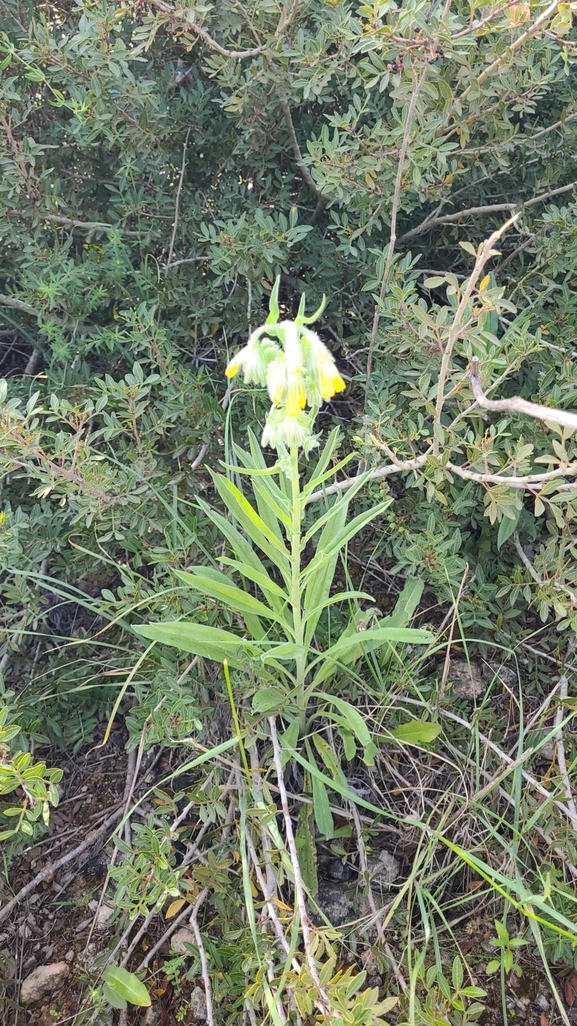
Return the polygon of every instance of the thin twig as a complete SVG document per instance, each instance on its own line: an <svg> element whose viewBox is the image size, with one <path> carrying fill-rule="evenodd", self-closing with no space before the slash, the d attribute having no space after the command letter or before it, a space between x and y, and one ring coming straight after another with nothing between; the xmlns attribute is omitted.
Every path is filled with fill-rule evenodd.
<svg viewBox="0 0 577 1026"><path fill-rule="evenodd" d="M577 810L571 786L571 778L567 768L562 727L564 715L564 708L563 703L567 700L568 694L568 677L564 673L558 682L559 690L559 703L555 719L555 727L557 731L556 742L557 760L560 774L565 790L566 803L568 808L577 822Z"/></svg>
<svg viewBox="0 0 577 1026"><path fill-rule="evenodd" d="M496 412L509 412L526 415L534 419L557 424L573 430L577 429L577 414L530 402L517 396L501 400L489 400L483 391L480 378L480 365L478 357L474 357L471 363L471 370L470 377L472 389L478 404L481 408Z"/></svg>
<svg viewBox="0 0 577 1026"><path fill-rule="evenodd" d="M293 830L283 772L281 751L277 735L275 717L269 717L269 724L282 811L285 827L285 832L293 869L295 893L297 905L299 912L305 957L310 974L324 1006L324 1013L328 1014L330 1007L329 999L321 984L316 964L311 949L310 927L297 849Z"/></svg>
<svg viewBox="0 0 577 1026"><path fill-rule="evenodd" d="M97 840L103 836L116 821L122 817L123 811L123 806L121 806L109 815L101 826L90 832L80 844L59 859L46 865L34 878L21 888L13 898L0 909L0 922L7 918L15 906L30 894L42 883L54 875L56 871L75 859L94 844Z"/></svg>
<svg viewBox="0 0 577 1026"><path fill-rule="evenodd" d="M178 227L179 219L180 201L186 165L186 155L191 129L189 126L185 139L183 149L181 170L176 194L175 207L175 213L172 233L170 242L168 255L165 267L165 276L171 265L176 235Z"/></svg>
<svg viewBox="0 0 577 1026"><path fill-rule="evenodd" d="M498 57L483 71L475 77L475 89L479 86L489 77L520 47L540 29L557 11L559 4L559 0L553 0L542 14L515 40L508 46L502 54ZM474 85L472 81L458 100L459 104L462 104L469 94Z"/></svg>
<svg viewBox="0 0 577 1026"><path fill-rule="evenodd" d="M265 51L266 47L262 45L254 48L241 51L236 51L230 50L222 46L200 25L189 18L190 10L184 8L176 8L167 3L162 0L150 0L151 5L163 13L170 15L171 19L178 19L185 20L187 29L191 30L211 48L221 55L228 58L239 59L245 59L255 57L259 55Z"/></svg>
<svg viewBox="0 0 577 1026"><path fill-rule="evenodd" d="M307 504L346 490L354 485L364 477L367 482L382 479L399 472L417 470L425 465L429 454L424 454L414 459L377 468L367 473L363 473L337 482L327 487L311 493L306 500Z"/></svg>
<svg viewBox="0 0 577 1026"><path fill-rule="evenodd" d="M206 1020L209 1026L214 1026L214 1017L213 1010L212 991L207 958L200 929L197 922L198 914L201 906L208 894L208 889L204 889L198 897L196 901L190 922L196 941L200 958L201 966L201 973L205 990L206 1012Z"/></svg>
<svg viewBox="0 0 577 1026"><path fill-rule="evenodd" d="M437 386L437 395L434 422L440 426L441 416L445 400L445 385L455 344L460 334L463 317L471 299L478 279L486 263L494 252L493 247L509 227L516 223L520 215L517 213L507 220L499 229L495 230L483 244L478 255L470 277L463 291L447 336L440 367ZM435 431L433 439L433 451L437 457L439 453L439 435Z"/></svg>
<svg viewBox="0 0 577 1026"><path fill-rule="evenodd" d="M456 599L453 605L453 613L450 626L442 677L438 693L438 701L440 702L444 694L450 670L451 656L451 649L453 640L454 630L460 602L469 570L469 564L466 563L458 591Z"/></svg>
<svg viewBox="0 0 577 1026"><path fill-rule="evenodd" d="M323 199L326 205L327 200L322 195L321 191L316 184L307 165L304 161L295 130L289 105L287 99L281 95L279 100L295 158L303 179L319 200Z"/></svg>
<svg viewBox="0 0 577 1026"><path fill-rule="evenodd" d="M389 245L379 293L378 301L375 306L372 326L368 349L366 374L365 395L365 410L367 405L371 378L373 360L383 303L388 285L389 279L396 243L397 222L406 157L410 139L419 96L429 71L429 65L425 64L419 79L413 70L413 88L411 98L407 112L403 137L399 154L396 178L391 209L391 221Z"/></svg>
<svg viewBox="0 0 577 1026"><path fill-rule="evenodd" d="M427 232L438 225L457 223L465 218L484 214L488 215L518 210L520 213L524 209L540 203L572 190L577 186L577 182L572 182L564 186L543 193L521 203L506 203L482 205L468 208L448 214L435 217L427 218L419 225L400 236L397 242L402 243Z"/></svg>
<svg viewBox="0 0 577 1026"><path fill-rule="evenodd" d="M525 780L541 795L557 807L566 816L573 828L577 830L577 816L570 810L566 804L555 798L553 793L546 788L523 768L521 772ZM442 708L440 714L466 728L471 732L477 730L479 739L486 745L505 763L510 766L513 764L514 760L485 735L478 731L476 727L463 718ZM532 754L533 748L529 748L523 753L526 760ZM414 704L419 704L417 699ZM404 697L402 701L408 701Z"/></svg>

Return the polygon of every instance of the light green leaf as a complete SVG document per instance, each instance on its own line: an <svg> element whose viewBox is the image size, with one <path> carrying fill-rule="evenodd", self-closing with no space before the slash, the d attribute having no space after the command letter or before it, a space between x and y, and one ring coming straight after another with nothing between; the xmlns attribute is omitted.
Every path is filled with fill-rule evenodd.
<svg viewBox="0 0 577 1026"><path fill-rule="evenodd" d="M402 742L415 745L424 744L428 744L435 740L442 731L442 727L438 724L416 720L412 720L407 723L401 725L397 727L391 732L393 737Z"/></svg>
<svg viewBox="0 0 577 1026"><path fill-rule="evenodd" d="M135 974L130 972L123 968L114 966L110 966L103 972L103 979L110 989L127 1002L140 1007L147 1007L151 1005L151 999L146 987Z"/></svg>
<svg viewBox="0 0 577 1026"><path fill-rule="evenodd" d="M310 575L304 591L303 604L306 626L304 640L307 647L312 643L317 625L324 605L329 596L339 554L338 548L324 562L320 562L315 572ZM332 539L341 532L346 522L348 502L344 502L337 506L320 534L317 544L317 554L326 552Z"/></svg>
<svg viewBox="0 0 577 1026"><path fill-rule="evenodd" d="M284 573L289 573L289 554L284 544L271 532L270 528L262 519L246 498L234 484L221 475L212 475L214 483L223 501L234 517L238 521L257 547L261 549Z"/></svg>
<svg viewBox="0 0 577 1026"><path fill-rule="evenodd" d="M161 623L138 626L133 628L136 633L148 639L160 642L191 654L221 662L228 659L232 667L241 668L248 657L260 655L260 650L254 643L241 638L226 630L185 621L170 621Z"/></svg>
<svg viewBox="0 0 577 1026"><path fill-rule="evenodd" d="M297 848L299 865L304 883L311 896L315 897L318 892L317 861L316 847L311 826L311 809L309 805L303 803L300 810L298 824L295 839Z"/></svg>
<svg viewBox="0 0 577 1026"><path fill-rule="evenodd" d="M316 697L320 699L324 702L335 706L343 718L346 725L357 738L363 747L369 744L371 740L371 735L362 716L351 704L340 697L319 692L313 692L312 697Z"/></svg>
<svg viewBox="0 0 577 1026"><path fill-rule="evenodd" d="M387 644L392 645L401 643L412 644L432 644L436 638L428 631L410 628L382 627L376 627L363 632L356 633L351 636L342 637L324 653L312 661L307 668L308 673L320 661L321 665L314 678L312 687L315 687L335 672L338 663L347 664L353 662L363 654L376 650Z"/></svg>
<svg viewBox="0 0 577 1026"><path fill-rule="evenodd" d="M127 1007L127 1001L118 994L116 992L111 986L105 983L103 987L103 996L104 998L112 1008L125 1010Z"/></svg>
<svg viewBox="0 0 577 1026"><path fill-rule="evenodd" d="M252 708L255 713L277 713L281 711L287 696L280 688L272 686L259 689L254 695L252 701Z"/></svg>
<svg viewBox="0 0 577 1026"><path fill-rule="evenodd" d="M315 776L312 776L313 805L313 809L316 826L321 838L325 839L329 839L334 836L334 825L327 790L324 782Z"/></svg>
<svg viewBox="0 0 577 1026"><path fill-rule="evenodd" d="M361 513L340 530L336 534L326 548L319 545L314 557L302 573L300 578L305 579L331 560L344 546L351 539L373 520L377 518L391 503L393 499L388 499L371 509Z"/></svg>
<svg viewBox="0 0 577 1026"><path fill-rule="evenodd" d="M221 514L212 508L203 500L199 498L196 502L198 506L217 527L229 543L234 554L240 561L257 570L263 571L264 567L260 558L254 551L253 546L235 526Z"/></svg>
<svg viewBox="0 0 577 1026"><path fill-rule="evenodd" d="M239 571L245 577L257 585L266 598L270 594L282 599L283 603L288 603L288 595L281 587L276 584L264 570L260 571L248 566L240 561L227 557L221 557L221 563Z"/></svg>
<svg viewBox="0 0 577 1026"><path fill-rule="evenodd" d="M522 511L520 509L514 511L515 516L511 517L503 515L499 524L497 539L497 547L500 550L504 543L514 534L517 529L520 516Z"/></svg>
<svg viewBox="0 0 577 1026"><path fill-rule="evenodd" d="M219 600L235 612L244 613L251 613L269 619L278 621L279 618L276 613L263 603L238 587L223 574L211 568L201 567L190 572L178 570L174 571L179 580L188 585L199 594L206 595ZM282 624L288 628L288 624L281 620Z"/></svg>

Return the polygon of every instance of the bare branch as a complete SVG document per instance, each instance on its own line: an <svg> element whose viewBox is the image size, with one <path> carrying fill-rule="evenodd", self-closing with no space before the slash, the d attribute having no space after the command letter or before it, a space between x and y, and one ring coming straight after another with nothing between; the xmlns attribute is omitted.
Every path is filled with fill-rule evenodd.
<svg viewBox="0 0 577 1026"><path fill-rule="evenodd" d="M176 8L162 0L150 0L151 5L163 13L167 14L173 19L184 20L189 28L213 50L225 57L235 59L245 59L258 56L266 50L266 46L262 45L254 48L240 51L230 50L222 46L197 22L191 20L189 16L191 12L184 8Z"/></svg>
<svg viewBox="0 0 577 1026"><path fill-rule="evenodd" d="M553 0L537 19L515 40L508 46L502 54L498 57L483 71L475 77L475 87L479 86L499 68L512 54L545 25L548 20L556 13L559 5L559 0ZM459 103L462 103L468 96L473 88L473 82L471 82L459 99Z"/></svg>
<svg viewBox="0 0 577 1026"><path fill-rule="evenodd" d="M184 175L186 167L186 155L191 129L189 126L185 139L183 149L181 170L176 194L175 207L175 214L172 233L169 248L168 256L164 270L166 275L171 265L172 258L174 249L174 245L179 221L180 199L182 190Z"/></svg>
<svg viewBox="0 0 577 1026"><path fill-rule="evenodd" d="M28 303L11 296L6 296L0 292L0 304L35 317L40 321L42 318L51 320L65 328L72 331L82 330L83 334L90 334L98 330L95 325L88 325L77 320L60 318L49 311L42 311L35 308Z"/></svg>
<svg viewBox="0 0 577 1026"><path fill-rule="evenodd" d="M126 229L121 226L98 222L83 221L56 214L39 214L42 220L59 224L65 227L74 228L90 232L100 232L104 233L114 231L127 237L138 238L142 238L143 232L130 230Z"/></svg>
<svg viewBox="0 0 577 1026"><path fill-rule="evenodd" d="M448 224L458 222L465 218L483 214L487 215L527 208L572 190L577 186L577 182L572 182L568 184L535 196L521 204L510 203L490 204L467 208L463 210L426 219L419 225L400 236L399 243L404 243L411 239L427 232L437 225Z"/></svg>
<svg viewBox="0 0 577 1026"><path fill-rule="evenodd" d="M471 368L470 379L474 395L479 406L484 409L495 412L508 412L525 415L534 419L556 424L573 430L577 430L577 414L534 403L517 396L501 400L489 400L484 393L481 384L479 369L479 360L475 357L471 362Z"/></svg>
<svg viewBox="0 0 577 1026"><path fill-rule="evenodd" d="M391 210L391 220L390 237L386 260L382 277L378 301L375 306L372 326L368 349L365 390L365 410L367 405L372 369L373 359L381 314L381 310L388 284L397 239L396 232L402 182L407 152L411 135L418 99L429 70L430 65L426 64L418 80L414 70L413 74L413 88L411 98L407 112L403 137L399 157Z"/></svg>
<svg viewBox="0 0 577 1026"><path fill-rule="evenodd" d="M325 488L312 493L307 498L307 504L311 502L316 501L334 494L338 494L357 484L359 480L364 477L368 481L378 480L399 472L406 471L417 470L425 465L427 458L427 454L424 454L414 459L389 465L382 467L376 468L367 474L361 474L337 482Z"/></svg>
<svg viewBox="0 0 577 1026"><path fill-rule="evenodd" d="M308 167L304 161L296 134L288 101L285 97L280 96L279 100L295 158L303 179L317 197L319 201L323 200L323 208L326 206L327 200L317 186Z"/></svg>
<svg viewBox="0 0 577 1026"><path fill-rule="evenodd" d="M508 228L515 224L521 214L517 213L510 218L485 241L478 255L470 277L462 294L449 331L439 371L435 417L435 423L439 425L445 398L444 390L454 346L459 336L464 313L469 303L478 279L485 265L493 253L493 247ZM439 452L439 439L436 433L433 439L433 449L436 456Z"/></svg>
<svg viewBox="0 0 577 1026"><path fill-rule="evenodd" d="M523 489L540 487L548 481L573 475L577 475L577 464L553 471L522 476L474 472L448 461L445 465L446 469L467 480L472 480L484 484L501 484L509 487Z"/></svg>

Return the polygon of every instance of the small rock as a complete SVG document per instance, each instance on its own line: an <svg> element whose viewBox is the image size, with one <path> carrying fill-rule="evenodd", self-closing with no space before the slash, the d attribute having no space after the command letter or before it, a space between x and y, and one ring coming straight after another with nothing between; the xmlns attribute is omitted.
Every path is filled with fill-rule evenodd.
<svg viewBox="0 0 577 1026"><path fill-rule="evenodd" d="M109 927L109 921L113 915L115 910L114 907L104 902L99 906L97 901L90 901L88 907L96 913L95 929L98 931L103 931Z"/></svg>
<svg viewBox="0 0 577 1026"><path fill-rule="evenodd" d="M472 700L484 693L487 689L487 685L483 675L483 666L474 660L451 659L449 667L449 680L453 683L452 692L459 697Z"/></svg>
<svg viewBox="0 0 577 1026"><path fill-rule="evenodd" d="M348 863L344 862L337 858L333 858L324 863L321 868L324 876L333 881L348 883L352 879L355 874L352 868Z"/></svg>
<svg viewBox="0 0 577 1026"><path fill-rule="evenodd" d="M65 954L64 958L66 962L70 962L74 961L75 953L74 949L69 949Z"/></svg>
<svg viewBox="0 0 577 1026"><path fill-rule="evenodd" d="M173 935L170 939L170 943L171 949L179 954L185 954L189 953L186 945L191 945L196 947L196 942L194 934L190 928L186 927L180 927Z"/></svg>
<svg viewBox="0 0 577 1026"><path fill-rule="evenodd" d="M204 991L201 987L196 986L192 992L190 1000L189 1009L192 1019L198 1022L206 1022L206 1003Z"/></svg>
<svg viewBox="0 0 577 1026"><path fill-rule="evenodd" d="M550 1004L546 996L540 993L536 995L534 1003L538 1010L543 1012L547 1012L550 1008Z"/></svg>
<svg viewBox="0 0 577 1026"><path fill-rule="evenodd" d="M70 970L65 961L49 965L39 966L23 981L20 992L20 1002L24 1005L29 1005L39 1000L44 996L60 988L63 984Z"/></svg>
<svg viewBox="0 0 577 1026"><path fill-rule="evenodd" d="M400 865L398 861L392 854L385 850L380 850L377 860L370 860L368 864L371 885L375 888L385 889L389 889L400 874Z"/></svg>
<svg viewBox="0 0 577 1026"><path fill-rule="evenodd" d="M331 924L336 927L341 926L349 920L356 918L354 904L347 894L346 887L341 883L330 881L323 881L319 885L316 901L319 907ZM311 917L314 923L319 926L324 925L322 918L317 913L312 913Z"/></svg>

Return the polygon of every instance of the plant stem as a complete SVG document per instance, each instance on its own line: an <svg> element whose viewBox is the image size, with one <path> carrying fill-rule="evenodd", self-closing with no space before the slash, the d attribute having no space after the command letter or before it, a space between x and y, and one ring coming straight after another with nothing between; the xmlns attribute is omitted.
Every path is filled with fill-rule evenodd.
<svg viewBox="0 0 577 1026"><path fill-rule="evenodd" d="M290 538L291 560L291 579L290 598L293 617L294 641L297 648L296 663L296 699L299 712L299 732L303 734L306 724L306 705L305 686L306 658L304 648L304 628L301 604L300 574L301 566L301 531L303 504L300 489L298 461L298 447L293 446L290 451L291 473L291 519Z"/></svg>

